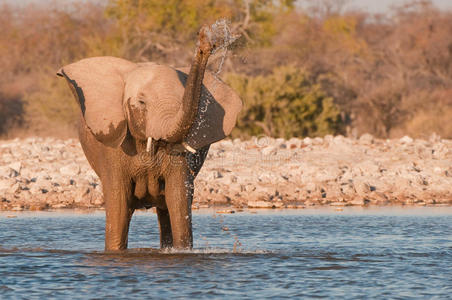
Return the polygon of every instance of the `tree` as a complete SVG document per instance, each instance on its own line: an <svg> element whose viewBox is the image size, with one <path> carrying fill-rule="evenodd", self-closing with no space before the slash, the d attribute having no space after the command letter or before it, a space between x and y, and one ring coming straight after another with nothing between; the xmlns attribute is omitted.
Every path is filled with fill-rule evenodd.
<svg viewBox="0 0 452 300"><path fill-rule="evenodd" d="M271 74L264 76L249 77L245 75L230 74L226 77L226 81L241 95L245 105L238 122L238 130L248 136L263 134L270 136L289 138L295 136L301 137L306 136L322 136L339 132L341 124L340 113L332 98L327 96L322 90L320 85L312 81L306 71L290 66L275 68Z"/></svg>
<svg viewBox="0 0 452 300"><path fill-rule="evenodd" d="M256 45L270 45L272 37L275 33L273 17L282 11L292 10L295 0L207 0L145 0L110 0L106 10L107 16L117 22L117 34L124 48L124 56L134 60L144 60L151 59L157 55L166 55L173 54L182 48L191 46L200 27L206 23L210 24L219 19L225 18L231 22L231 27L234 33L239 33L250 43Z"/></svg>

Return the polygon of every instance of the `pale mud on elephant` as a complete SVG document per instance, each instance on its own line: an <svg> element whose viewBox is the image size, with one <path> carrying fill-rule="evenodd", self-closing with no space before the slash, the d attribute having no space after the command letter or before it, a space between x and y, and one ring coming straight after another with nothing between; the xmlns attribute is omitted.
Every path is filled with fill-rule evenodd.
<svg viewBox="0 0 452 300"><path fill-rule="evenodd" d="M193 182L206 157L210 144L226 137L233 128L242 105L240 98L231 88L206 71L206 67L210 54L222 44L226 43L223 31L213 27L202 26L196 51L191 68L176 69L155 63L136 64L123 59L111 57L100 57L88 58L63 67L57 74L67 80L81 108L79 136L85 155L102 182L106 211L105 250L121 250L127 248L129 223L135 209L156 207L160 230L160 244L162 248L172 247L185 249L193 246L191 208L193 193Z"/></svg>

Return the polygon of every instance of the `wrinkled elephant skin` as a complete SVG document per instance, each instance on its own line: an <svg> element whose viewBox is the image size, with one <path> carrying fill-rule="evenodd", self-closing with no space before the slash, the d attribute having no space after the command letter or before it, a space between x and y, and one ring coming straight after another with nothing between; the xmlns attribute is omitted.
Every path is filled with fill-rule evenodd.
<svg viewBox="0 0 452 300"><path fill-rule="evenodd" d="M213 44L209 26L204 26L200 31L197 49L190 68L176 69L155 63L133 63L123 59L111 57L97 57L85 59L61 68L57 74L65 78L80 106L80 123L79 134L81 145L90 164L102 182L106 213L105 250L122 250L127 248L129 223L135 209L156 207L159 222L161 247L191 248L193 244L191 206L194 186L193 182L207 155L210 144L226 137L234 127L242 102L233 90L206 70L208 58L217 45Z"/></svg>

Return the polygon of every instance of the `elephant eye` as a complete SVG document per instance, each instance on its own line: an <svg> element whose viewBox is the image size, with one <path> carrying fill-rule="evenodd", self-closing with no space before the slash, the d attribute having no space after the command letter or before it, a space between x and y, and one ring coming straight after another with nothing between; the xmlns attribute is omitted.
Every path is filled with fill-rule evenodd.
<svg viewBox="0 0 452 300"><path fill-rule="evenodd" d="M144 106L145 104L146 103L142 100L138 100L139 104Z"/></svg>

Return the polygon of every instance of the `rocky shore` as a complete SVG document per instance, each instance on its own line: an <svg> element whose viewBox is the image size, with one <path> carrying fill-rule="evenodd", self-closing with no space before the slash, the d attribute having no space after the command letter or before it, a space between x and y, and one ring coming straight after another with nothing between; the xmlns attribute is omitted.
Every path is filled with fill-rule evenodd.
<svg viewBox="0 0 452 300"><path fill-rule="evenodd" d="M452 205L452 140L444 140L434 135L428 140L406 138L387 140L376 139L366 133L358 139L346 138L342 136L283 140L261 137L246 141L226 140L212 145L206 161L195 183L194 208L225 206L240 208L302 208L319 205L343 206L388 205ZM29 138L0 141L0 210L40 210L62 208L101 208L103 204L101 185L97 176L90 167L77 139L61 140L51 138Z"/></svg>

